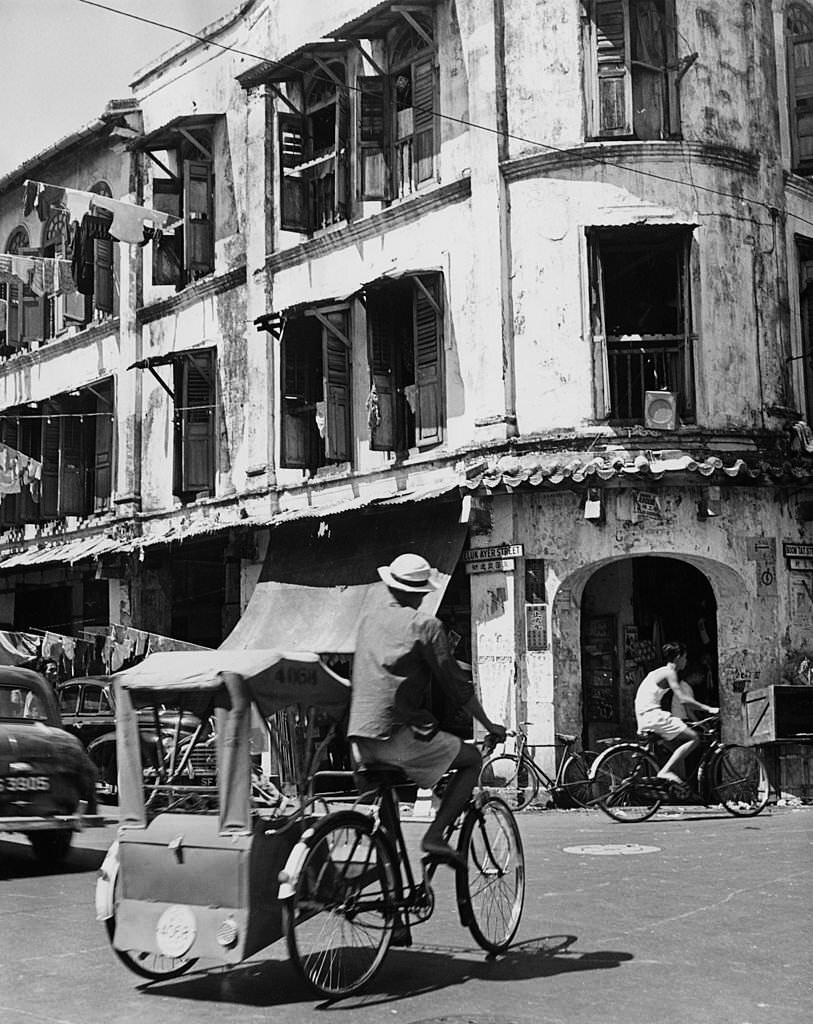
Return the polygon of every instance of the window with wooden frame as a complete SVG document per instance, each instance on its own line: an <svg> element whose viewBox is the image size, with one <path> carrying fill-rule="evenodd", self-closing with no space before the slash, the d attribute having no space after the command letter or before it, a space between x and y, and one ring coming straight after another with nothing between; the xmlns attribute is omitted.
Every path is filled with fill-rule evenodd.
<svg viewBox="0 0 813 1024"><path fill-rule="evenodd" d="M365 299L367 315L370 394L367 402L371 449L402 454L414 450L442 443L444 422L442 277L439 273L409 275L399 280L375 283L366 289Z"/></svg>
<svg viewBox="0 0 813 1024"><path fill-rule="evenodd" d="M4 321L0 321L0 355L7 357L14 355L22 348L28 346L24 345L23 324L24 297L31 297L30 289L15 276L9 275L7 279L0 282L0 298L6 301ZM13 230L7 240L5 252L11 254L22 254L29 246L29 236L26 228L21 226Z"/></svg>
<svg viewBox="0 0 813 1024"><path fill-rule="evenodd" d="M304 469L313 474L321 467L331 464L352 462L352 351L349 309L344 306L308 309L299 315L284 320L281 339L281 467Z"/></svg>
<svg viewBox="0 0 813 1024"><path fill-rule="evenodd" d="M808 175L813 173L813 7L807 4L793 3L788 6L786 14L786 40L792 169L800 174Z"/></svg>
<svg viewBox="0 0 813 1024"><path fill-rule="evenodd" d="M183 501L191 501L202 495L214 496L216 461L215 430L217 405L216 370L216 354L214 348L184 353L173 360L174 374L174 480L173 493Z"/></svg>
<svg viewBox="0 0 813 1024"><path fill-rule="evenodd" d="M151 208L183 219L183 224L170 231L161 233L153 244L152 265L152 283L156 285L174 285L177 291L189 283L214 271L214 178L211 125L169 131L152 145L143 144L154 166Z"/></svg>
<svg viewBox="0 0 813 1024"><path fill-rule="evenodd" d="M644 140L672 138L680 136L679 82L689 63L678 61L675 0L585 0L588 13L585 24L586 53L585 66L589 126L588 133L593 138L624 137Z"/></svg>
<svg viewBox="0 0 813 1024"><path fill-rule="evenodd" d="M364 200L389 200L410 195L437 178L438 166L438 78L432 16L396 9L392 16L400 17L398 25L389 32L387 39L387 71L357 78L357 153L360 197Z"/></svg>
<svg viewBox="0 0 813 1024"><path fill-rule="evenodd" d="M801 387L803 398L801 404L807 424L813 423L813 240L806 239L797 241L799 268L799 280L800 288L799 303L801 334L801 351L798 361L802 371Z"/></svg>
<svg viewBox="0 0 813 1024"><path fill-rule="evenodd" d="M683 421L694 420L694 340L691 321L690 276L691 228L682 226L666 227L598 228L588 231L590 301L594 355L593 370L596 417L622 423L638 423L644 420L646 391L666 390L677 393L679 414Z"/></svg>
<svg viewBox="0 0 813 1024"><path fill-rule="evenodd" d="M350 108L344 61L318 59L305 73L287 83L286 106L278 112L278 135L281 197L281 229L303 233L310 233L349 218L349 154Z"/></svg>

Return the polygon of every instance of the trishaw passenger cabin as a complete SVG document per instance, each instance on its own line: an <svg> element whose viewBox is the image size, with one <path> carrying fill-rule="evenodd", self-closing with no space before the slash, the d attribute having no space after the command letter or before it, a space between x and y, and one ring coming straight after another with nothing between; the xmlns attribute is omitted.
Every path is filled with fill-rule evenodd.
<svg viewBox="0 0 813 1024"><path fill-rule="evenodd" d="M106 920L114 950L131 969L147 977L169 977L186 971L198 957L234 965L282 936L278 877L309 821L309 814L287 815L251 807L252 774L251 749L252 708L265 721L282 709L296 707L312 721L315 711L336 721L343 719L349 700L350 684L327 668L315 654L286 655L264 649L158 653L115 677L120 813L118 840L107 855L97 888L97 917ZM217 757L217 810L182 814L183 799L152 803L146 796L137 711L157 703L195 714L202 723L214 719ZM189 756L176 746L169 754L170 773L162 782L169 795L184 794L178 771Z"/></svg>

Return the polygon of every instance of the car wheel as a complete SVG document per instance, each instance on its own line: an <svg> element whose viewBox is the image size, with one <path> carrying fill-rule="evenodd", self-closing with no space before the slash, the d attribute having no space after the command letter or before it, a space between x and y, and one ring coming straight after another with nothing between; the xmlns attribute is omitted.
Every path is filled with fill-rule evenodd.
<svg viewBox="0 0 813 1024"><path fill-rule="evenodd" d="M57 865L65 859L71 845L73 834L71 830L56 830L52 831L39 831L28 833L27 837L31 843L36 858L44 864Z"/></svg>

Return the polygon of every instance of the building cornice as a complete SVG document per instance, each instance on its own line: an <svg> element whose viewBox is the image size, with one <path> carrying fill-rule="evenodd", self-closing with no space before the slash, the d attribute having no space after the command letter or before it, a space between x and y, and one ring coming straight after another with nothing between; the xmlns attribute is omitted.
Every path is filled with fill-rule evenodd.
<svg viewBox="0 0 813 1024"><path fill-rule="evenodd" d="M430 213L455 203L466 200L471 197L471 182L469 177L465 177L417 195L368 217L350 223L341 229L330 231L289 248L267 255L265 265L266 271L278 272L308 261L378 237L385 232L421 219Z"/></svg>
<svg viewBox="0 0 813 1024"><path fill-rule="evenodd" d="M30 367L54 360L118 334L120 326L120 319L116 317L89 326L68 337L51 339L38 349L20 353L11 357L0 365L0 380L10 376L16 376Z"/></svg>
<svg viewBox="0 0 813 1024"><path fill-rule="evenodd" d="M141 326L170 315L200 302L205 298L220 294L245 284L247 279L246 266L242 265L224 274L209 277L193 283L174 295L146 306L140 307L136 312L137 325Z"/></svg>

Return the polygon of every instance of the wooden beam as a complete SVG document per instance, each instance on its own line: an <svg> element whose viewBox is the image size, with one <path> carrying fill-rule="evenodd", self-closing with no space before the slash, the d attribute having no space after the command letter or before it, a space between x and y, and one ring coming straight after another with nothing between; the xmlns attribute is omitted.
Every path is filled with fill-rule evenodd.
<svg viewBox="0 0 813 1024"><path fill-rule="evenodd" d="M435 41L422 27L415 19L409 11L417 9L393 5L390 10L400 13L417 34L422 38L433 51L437 49Z"/></svg>
<svg viewBox="0 0 813 1024"><path fill-rule="evenodd" d="M206 160L211 161L213 160L212 153L205 147L187 130L181 127L176 130L196 148L201 152Z"/></svg>
<svg viewBox="0 0 813 1024"><path fill-rule="evenodd" d="M275 83L267 83L270 90L300 118L304 118L304 113L296 107L296 106Z"/></svg>
<svg viewBox="0 0 813 1024"><path fill-rule="evenodd" d="M387 74L376 62L369 53L364 50L359 39L353 38L350 41L355 48L360 52L364 60L368 62L375 71L375 72L383 77Z"/></svg>
<svg viewBox="0 0 813 1024"><path fill-rule="evenodd" d="M173 172L161 161L156 157L152 151L146 150L148 156L162 171L170 176L174 181L179 182L180 180L179 176Z"/></svg>
<svg viewBox="0 0 813 1024"><path fill-rule="evenodd" d="M438 315L442 315L442 309L434 297L429 291L418 276L414 275L412 279L416 285L420 288Z"/></svg>
<svg viewBox="0 0 813 1024"><path fill-rule="evenodd" d="M309 315L315 316L323 325L327 329L343 343L347 348L352 350L352 344L345 334L336 327L334 323L318 310L309 311Z"/></svg>

